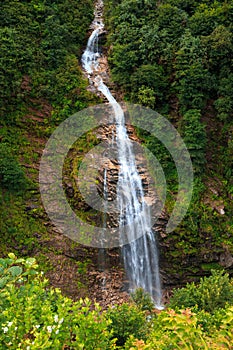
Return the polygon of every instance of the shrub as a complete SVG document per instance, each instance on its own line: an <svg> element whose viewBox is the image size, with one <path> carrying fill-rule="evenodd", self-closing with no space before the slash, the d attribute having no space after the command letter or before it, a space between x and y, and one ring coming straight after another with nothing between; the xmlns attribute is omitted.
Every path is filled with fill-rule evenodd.
<svg viewBox="0 0 233 350"><path fill-rule="evenodd" d="M143 290L142 288L137 288L133 293L132 291L131 296L133 300L136 304L140 310L145 311L152 311L154 308L154 304L152 300L150 295Z"/></svg>
<svg viewBox="0 0 233 350"><path fill-rule="evenodd" d="M206 331L199 322L199 314L192 313L190 309L176 311L172 310L163 311L155 318L152 330L145 341L136 338L132 336L130 336L125 345L124 350L157 350L180 349L180 350L187 349L191 350L210 349L231 349L233 337L232 329L233 321L233 307L229 307L222 313L221 320L221 326L217 328L213 328Z"/></svg>
<svg viewBox="0 0 233 350"><path fill-rule="evenodd" d="M228 274L221 271L216 270L212 270L212 274L210 277L206 277L202 278L197 286L193 283L187 284L185 288L182 288L175 291L173 296L170 300L169 306L172 308L177 307L192 307L196 306L200 310L202 309L208 312L213 313L216 309L223 308L228 303L232 303L233 297L233 285L229 278Z"/></svg>
<svg viewBox="0 0 233 350"><path fill-rule="evenodd" d="M3 143L1 144L0 145L0 185L5 188L9 190L18 191L24 189L26 185L26 178L24 172L22 168L15 157L13 156L11 151L7 145L7 144Z"/></svg>
<svg viewBox="0 0 233 350"><path fill-rule="evenodd" d="M174 310L170 310L160 313L154 321L153 329L148 339L147 344L151 344L150 345L149 349L153 350L157 349L161 350L174 349L191 349L196 350L203 349L204 340L202 338L202 332L201 328L197 323L197 318L195 314L190 311L190 308L185 310L180 310L176 313Z"/></svg>
<svg viewBox="0 0 233 350"><path fill-rule="evenodd" d="M117 339L116 344L119 346L123 346L131 334L138 339L145 339L147 331L147 326L146 322L145 313L139 310L136 306L128 304L122 304L108 310L106 315L111 321L110 326L109 324L109 329L112 333L112 337Z"/></svg>
<svg viewBox="0 0 233 350"><path fill-rule="evenodd" d="M61 292L57 289L47 288L47 281L40 272L36 271L38 267L34 258L22 259L18 259L11 253L7 259L0 259L0 344L1 350L11 349L13 350L20 349L29 350L48 349L55 350L68 349L107 350L115 348L114 340L110 340L111 335L108 328L110 321L105 318L101 312L100 308L97 304L91 309L91 302L87 299L74 302L70 299L61 295Z"/></svg>
<svg viewBox="0 0 233 350"><path fill-rule="evenodd" d="M200 111L195 109L191 109L184 114L183 121L182 129L183 133L183 138L187 148L189 151L192 161L194 170L198 173L202 173L204 165L206 161L205 158L205 150L207 141L205 127L200 121L201 117Z"/></svg>

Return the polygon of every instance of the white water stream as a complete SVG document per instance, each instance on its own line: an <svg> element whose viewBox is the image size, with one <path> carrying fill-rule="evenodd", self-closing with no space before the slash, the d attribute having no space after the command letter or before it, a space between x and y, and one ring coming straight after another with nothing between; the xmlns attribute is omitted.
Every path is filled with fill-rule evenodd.
<svg viewBox="0 0 233 350"><path fill-rule="evenodd" d="M121 231L128 235L128 240L130 243L122 247L122 253L125 267L130 283L130 291L135 290L137 288L142 288L151 295L157 308L163 308L161 302L162 297L158 261L158 255L156 242L154 234L151 229L151 217L149 208L144 199L144 195L141 177L139 176L136 165L132 142L128 136L125 121L124 112L102 80L100 73L100 67L99 60L101 56L99 49L98 40L99 36L104 30L104 26L102 18L103 4L102 0L98 0L96 4L95 17L91 27L94 30L89 38L86 49L82 57L82 64L83 68L88 74L90 83L107 98L114 111L116 130L115 139L117 148L119 168L117 190L117 203L119 211L119 227ZM125 231L127 225L127 232Z"/></svg>

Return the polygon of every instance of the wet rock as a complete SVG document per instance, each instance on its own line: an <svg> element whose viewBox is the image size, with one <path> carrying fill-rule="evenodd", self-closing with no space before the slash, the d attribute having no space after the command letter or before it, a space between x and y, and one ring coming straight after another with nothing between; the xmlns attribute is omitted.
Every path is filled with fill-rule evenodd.
<svg viewBox="0 0 233 350"><path fill-rule="evenodd" d="M233 265L233 257L227 248L223 253L220 254L220 262L219 260L220 265L226 268L232 267Z"/></svg>

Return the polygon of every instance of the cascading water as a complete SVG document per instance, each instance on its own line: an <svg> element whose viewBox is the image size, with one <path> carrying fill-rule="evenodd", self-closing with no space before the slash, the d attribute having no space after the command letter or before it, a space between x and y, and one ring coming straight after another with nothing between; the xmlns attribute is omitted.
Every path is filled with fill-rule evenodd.
<svg viewBox="0 0 233 350"><path fill-rule="evenodd" d="M142 181L137 170L132 143L128 136L125 121L124 113L121 107L117 102L101 78L99 61L100 55L98 48L98 38L104 29L104 25L101 15L103 8L103 2L100 0L96 4L95 17L91 27L93 31L88 41L86 49L82 57L82 62L83 68L88 74L90 83L107 98L114 111L116 129L114 142L116 142L119 166L119 170L117 188L117 203L119 211L119 229L127 235L129 244L122 247L122 252L125 268L130 281L130 289L142 288L152 296L157 308L162 308L161 301L162 296L159 272L157 246L154 234L151 230L151 217L149 207L144 199L144 195ZM124 231L127 225L127 232Z"/></svg>

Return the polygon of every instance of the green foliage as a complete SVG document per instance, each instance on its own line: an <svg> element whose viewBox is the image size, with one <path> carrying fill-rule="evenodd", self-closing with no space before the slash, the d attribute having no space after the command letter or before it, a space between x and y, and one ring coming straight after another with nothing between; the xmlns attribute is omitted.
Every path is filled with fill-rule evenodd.
<svg viewBox="0 0 233 350"><path fill-rule="evenodd" d="M109 324L109 329L112 333L112 337L117 339L116 344L119 346L123 346L130 335L132 335L139 339L144 339L146 335L147 331L147 327L145 319L145 314L134 305L128 304L122 304L109 309L108 310L106 315L111 321L110 326Z"/></svg>
<svg viewBox="0 0 233 350"><path fill-rule="evenodd" d="M1 219L1 223L0 238L1 236L0 254L6 254L6 252L10 250L21 254L22 255L27 255L32 254L33 250L39 246L36 237L44 235L46 230L38 219L43 213L41 208L37 205L28 206L29 202L25 203L29 198L30 194L23 192L10 192L5 190L0 193Z"/></svg>
<svg viewBox="0 0 233 350"><path fill-rule="evenodd" d="M151 312L154 308L154 304L152 299L150 298L152 297L141 288L139 288L135 290L135 291L131 293L131 297L140 310L145 311L147 311L146 310Z"/></svg>
<svg viewBox="0 0 233 350"><path fill-rule="evenodd" d="M81 54L82 49L86 35L86 31L90 23L93 16L93 4L91 0L86 0L81 3L69 0L52 2L48 1L39 1L36 3L33 1L20 2L13 0L8 1L4 0L2 5L1 18L1 41L2 53L0 73L1 79L1 109L3 112L3 120L9 123L16 122L16 117L13 121L10 117L10 112L20 109L25 102L25 96L40 98L47 98L51 103L53 100L53 95L57 96L57 90L59 89L59 99L55 102L64 106L66 100L62 101L68 91L66 86L56 86L56 80L60 81L59 74L66 65L67 60L75 54ZM79 71L76 76L76 88L83 89L83 79ZM30 77L32 85L25 88L22 83L25 76ZM77 90L75 95L74 90L72 98L76 98L72 108L77 103Z"/></svg>
<svg viewBox="0 0 233 350"><path fill-rule="evenodd" d="M192 35L188 28L180 39L178 49L175 55L175 69L176 79L173 85L179 97L180 109L182 113L189 109L202 109L204 106L210 92L213 88L214 77L211 76L204 64L205 49L202 45L200 38Z"/></svg>
<svg viewBox="0 0 233 350"><path fill-rule="evenodd" d="M7 189L11 191L18 191L24 189L25 189L26 183L27 183L26 178L24 172L22 168L15 157L12 155L12 151L9 147L9 145L4 143L0 143L0 184L2 187Z"/></svg>
<svg viewBox="0 0 233 350"><path fill-rule="evenodd" d="M158 65L151 65L143 65L136 70L131 76L131 87L132 91L131 95L132 97L132 101L149 107L153 109L156 105L157 100L161 101L163 97L163 92L165 89L167 84L165 75L164 71L162 67Z"/></svg>
<svg viewBox="0 0 233 350"><path fill-rule="evenodd" d="M227 306L226 308L218 308L216 309L212 312L211 313L204 310L198 310L198 308L192 308L196 314L198 319L198 324L200 325L204 332L210 334L214 332L220 328L224 319L226 316L227 310L231 307Z"/></svg>
<svg viewBox="0 0 233 350"><path fill-rule="evenodd" d="M115 349L114 340L110 340L111 335L108 330L109 322L100 312L100 307L96 304L94 308L90 308L91 304L88 299L73 302L69 299L62 296L59 290L49 289L47 286L48 282L38 270L38 266L34 258L21 259L17 259L12 252L7 259L0 259L0 326L1 330L0 337L0 345L2 350L7 349L44 349L59 350L65 348L75 349L100 350Z"/></svg>
<svg viewBox="0 0 233 350"><path fill-rule="evenodd" d="M148 310L147 296L142 294L141 289L134 294L139 308L131 304L125 304L109 309L103 313L97 303L93 306L87 298L74 302L68 298L63 296L59 290L48 287L48 282L38 268L35 258L18 258L11 252L6 259L0 259L0 345L2 350L9 349L44 349L59 350L67 348L71 349L104 350L116 349L135 350L147 350L188 349L193 350L206 349L230 349L233 339L232 329L233 325L233 307L228 305L220 309L216 309L212 314L200 309L194 312L187 308L175 311L171 309L156 313L154 317L149 321L142 309ZM216 280L218 290L221 283L230 284L223 274L213 274L211 282L215 293ZM211 279L206 279L205 287L209 287ZM225 285L221 285L222 290Z"/></svg>
<svg viewBox="0 0 233 350"><path fill-rule="evenodd" d="M173 297L171 298L169 306L172 308L177 307L196 307L200 310L204 310L208 312L213 313L216 309L223 308L228 303L232 303L233 297L233 283L229 278L229 274L222 272L224 271L213 270L211 276L202 278L197 286L193 283L189 284L184 288L179 289L175 291Z"/></svg>
<svg viewBox="0 0 233 350"><path fill-rule="evenodd" d="M212 349L229 349L232 339L232 334L230 331L232 324L232 307L227 309L226 324L224 327L224 331L222 328L213 330L206 334L198 323L198 315L192 312L188 309L175 312L171 310L161 313L154 323L154 331L152 331L150 336L146 343L145 349L186 349L194 350L203 349L207 350ZM222 325L223 327L224 322L223 320Z"/></svg>
<svg viewBox="0 0 233 350"><path fill-rule="evenodd" d="M27 66L27 58L24 63L24 59L27 53L26 50L27 46L23 39L20 43L18 36L18 32L13 28L4 28L0 28L1 45L2 59L1 57L0 79L1 83L0 87L1 95L1 102L5 108L4 112L6 113L7 108L11 108L11 104L10 101L15 101L20 88L20 85L22 77L22 73L18 67L23 68L25 63ZM7 117L5 114L5 120Z"/></svg>
<svg viewBox="0 0 233 350"><path fill-rule="evenodd" d="M203 167L206 161L205 158L205 150L207 141L206 137L205 126L201 122L201 114L199 110L190 110L185 113L183 118L182 125L182 135L186 146L189 151L191 157L194 170L198 173L203 172Z"/></svg>
<svg viewBox="0 0 233 350"><path fill-rule="evenodd" d="M160 5L159 3L156 13L156 22L161 30L163 30L166 34L168 42L169 41L175 40L179 40L179 38L182 34L186 25L187 19L187 13L178 7L170 4L162 3Z"/></svg>
<svg viewBox="0 0 233 350"><path fill-rule="evenodd" d="M233 93L233 74L229 68L223 70L226 71L222 73L220 77L219 90L219 94L218 98L215 102L214 104L216 109L218 113L218 118L222 121L226 123L227 121L230 125L231 121L233 112L232 113L233 107L232 95Z"/></svg>
<svg viewBox="0 0 233 350"><path fill-rule="evenodd" d="M56 125L74 113L99 100L86 90L87 82L83 77L78 59L81 55L86 39L87 31L93 17L93 0L78 2L73 0L55 1L29 1L1 0L0 27L1 57L0 70L0 157L0 181L1 243L0 251L5 253L8 249L20 251L22 255L31 254L33 249L37 244L37 236L45 233L44 214L38 193L38 165L43 146ZM20 162L26 165L26 172L20 164Z"/></svg>
<svg viewBox="0 0 233 350"><path fill-rule="evenodd" d="M196 315L191 313L189 309L184 310L179 310L177 313L173 310L163 312L155 319L152 332L151 332L148 343L150 345L149 349L182 349L204 349L205 342L202 338L202 332L201 327L199 327L197 323L197 319Z"/></svg>
<svg viewBox="0 0 233 350"><path fill-rule="evenodd" d="M222 21L226 20L226 16L224 12L228 10L225 7L220 1L216 1L212 4L206 4L204 1L200 3L195 12L190 18L189 21L189 27L190 27L193 34L197 36L198 35L207 35L211 33L218 24L222 23Z"/></svg>
<svg viewBox="0 0 233 350"><path fill-rule="evenodd" d="M163 91L166 80L162 67L153 63L153 65L148 65L153 57L159 57L157 54L163 50L159 46L155 48L155 44L160 44L160 39L155 31L159 28L153 24L153 31L146 21L144 16L148 15L149 19L153 13L154 2L148 1L131 1L125 0L120 3L118 7L114 9L112 2L107 4L114 12L113 17L110 18L112 28L116 28L109 39L115 42L113 49L110 53L109 61L112 66L111 72L114 79L117 83L132 93L131 97L134 102L139 102L154 107L155 103L153 93L159 97L163 95ZM142 93L142 86L144 86L144 90ZM149 94L149 99L147 96Z"/></svg>
<svg viewBox="0 0 233 350"><path fill-rule="evenodd" d="M79 274L86 275L88 269L88 265L89 266L91 262L90 259L88 259L84 261L77 261L77 263L78 269L77 269Z"/></svg>
<svg viewBox="0 0 233 350"><path fill-rule="evenodd" d="M202 42L204 47L206 47L207 56L208 64L211 68L218 72L220 68L226 65L231 63L229 58L232 52L233 46L232 38L232 34L231 30L223 25L219 25L209 35L201 37Z"/></svg>
<svg viewBox="0 0 233 350"><path fill-rule="evenodd" d="M203 349L207 350L212 349L230 349L233 337L231 329L233 322L233 307L229 307L224 311L224 315L221 320L221 326L213 328L208 331L204 331L202 327L199 323L199 315L194 313L190 309L180 310L176 312L173 310L163 311L154 319L153 328L148 336L146 341L136 339L132 336L128 339L125 345L125 350L132 350L136 349L141 350L153 350L182 349L198 350Z"/></svg>

